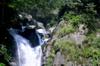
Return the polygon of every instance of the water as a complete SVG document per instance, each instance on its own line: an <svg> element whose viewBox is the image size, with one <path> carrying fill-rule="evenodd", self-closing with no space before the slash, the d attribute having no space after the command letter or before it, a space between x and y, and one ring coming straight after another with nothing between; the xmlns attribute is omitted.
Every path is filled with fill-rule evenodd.
<svg viewBox="0 0 100 66"><path fill-rule="evenodd" d="M42 63L41 62L42 52L41 45L34 47L34 48L30 46L30 44L29 40L28 40L20 35L16 33L18 32L14 31L16 30L10 29L10 33L14 38L16 43L17 49L17 54L16 52L17 56L16 59L17 57L17 62L16 63L17 65L15 66L41 66ZM37 33L39 40L40 44L43 44L43 41Z"/></svg>

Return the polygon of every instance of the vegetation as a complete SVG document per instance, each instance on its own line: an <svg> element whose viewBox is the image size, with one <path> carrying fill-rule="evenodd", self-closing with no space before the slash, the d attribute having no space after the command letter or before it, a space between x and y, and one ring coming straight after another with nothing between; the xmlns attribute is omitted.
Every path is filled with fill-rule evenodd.
<svg viewBox="0 0 100 66"><path fill-rule="evenodd" d="M99 61L100 63L99 57L100 59L100 50L99 46L100 42L100 37L98 38L94 36L93 35L95 34L88 36L87 40L86 38L87 42L88 43L83 42L85 43L81 46L83 47L79 47L79 45L75 44L76 43L69 40L66 41L66 39L64 40L65 39L60 39L56 40L56 41L53 47L54 48L53 51L56 51L59 47L62 53L66 59L66 63L68 61L77 62L77 64L85 65L83 64L87 65L92 64L92 66L96 66L100 64Z"/></svg>
<svg viewBox="0 0 100 66"><path fill-rule="evenodd" d="M0 66L5 66L5 64L1 63L0 62Z"/></svg>
<svg viewBox="0 0 100 66"><path fill-rule="evenodd" d="M43 65L45 66L53 66L55 54L55 50L56 49L52 48L49 56L48 56L46 64Z"/></svg>
<svg viewBox="0 0 100 66"><path fill-rule="evenodd" d="M57 37L62 37L66 35L67 34L69 34L75 32L75 28L71 25L69 24L65 24L65 23L62 25L60 25L59 29L56 34L57 35L59 36Z"/></svg>
<svg viewBox="0 0 100 66"><path fill-rule="evenodd" d="M52 66L54 55L55 57L55 51L59 48L64 56L65 56L67 62L69 60L75 62L76 60L78 64L92 64L92 66L96 66L100 64L100 35L98 38L96 35L97 32L100 33L100 26L99 28L100 22L100 1L98 0L13 0L11 1L7 0L9 1L6 5L8 7L13 9L17 11L18 14L22 12L28 13L32 15L34 19L39 20L46 23L46 25L49 25L49 27L55 26L57 23L61 23L61 26L60 24L59 28L56 33L57 37L61 38L65 36L70 34L71 33L77 32L79 27L79 24L85 24L89 31L88 32L85 36L86 36L86 38L82 44L82 47L79 47L81 46L75 44L75 42L67 40L66 42L66 39L64 40L57 39L53 46L53 49L51 49L51 53L49 57L48 58L46 66ZM0 26L1 33L0 34L0 39L2 42L1 38L3 34L2 35L2 31L3 31L1 26L3 25L4 27L2 28L8 27L9 23L10 22L17 19L17 15L12 15L8 14L7 15L7 17L4 17L4 22L1 17L3 16L3 14L0 18L2 23ZM0 55L4 55L4 59L8 62L12 59L11 58L9 51L6 47L7 43L5 42L4 44L0 44ZM0 61L0 66L5 66L5 64L4 63ZM5 20L7 21L7 25L3 23L6 21ZM9 9L7 9L7 14L8 13L9 11ZM56 11L56 14L52 13L55 11ZM0 14L3 13L3 12L0 11ZM7 18L8 16L10 18ZM12 17L15 16L14 18ZM2 3L1 1L0 3ZM4 5L6 4L2 4Z"/></svg>
<svg viewBox="0 0 100 66"><path fill-rule="evenodd" d="M85 34L86 38L85 40L82 44L82 45L81 49L80 46L76 44L74 43L76 42L72 42L72 40L69 41L68 39L67 42L65 38L65 41L63 38L62 40L58 39L56 41L53 46L54 50L53 48L52 50L56 51L59 47L62 53L65 57L66 58L66 62L68 61L72 61L73 63L76 62L77 64L86 65L84 66L91 64L92 66L96 66L100 64L99 61L100 63L99 57L100 59L100 52L99 45L100 37L96 37L97 28L98 29L100 29L100 28L97 27L97 25L99 22L99 18L98 13L99 15L98 8L96 11L97 6L99 6L95 3L96 2L91 0L91 3L89 0L87 1L80 1L80 0L77 2L76 0L76 2L73 0L74 1L70 0L70 3L66 5L62 8L60 9L62 9L61 12L61 13L60 12L58 13L60 14L62 14L62 13L63 12L64 12L63 14L63 15L59 15L61 16L60 18L62 19L63 17L64 21L65 22L60 21L62 22L62 26L61 24L60 27L57 32L56 34L58 34L58 38L60 35L60 38L74 32L78 30L77 28L80 27L77 25L81 24L85 24L87 27L89 31L87 32L90 34L86 35ZM63 10L64 10L63 8L65 8L66 11L65 12Z"/></svg>
<svg viewBox="0 0 100 66"><path fill-rule="evenodd" d="M11 58L10 55L9 53L8 55L8 52L5 46L3 44L0 48L0 52L3 56L4 54L4 59L8 61L9 62Z"/></svg>

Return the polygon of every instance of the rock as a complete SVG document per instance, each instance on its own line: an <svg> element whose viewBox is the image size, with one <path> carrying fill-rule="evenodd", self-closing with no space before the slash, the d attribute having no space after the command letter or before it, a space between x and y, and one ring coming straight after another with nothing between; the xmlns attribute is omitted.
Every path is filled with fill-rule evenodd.
<svg viewBox="0 0 100 66"><path fill-rule="evenodd" d="M64 56L62 55L60 51L58 52L57 52L55 57L54 60L54 64L53 62L54 66L60 66L65 64Z"/></svg>
<svg viewBox="0 0 100 66"><path fill-rule="evenodd" d="M70 40L74 41L76 44L81 45L82 45L82 44L86 37L85 35L82 35L78 32L74 32L76 33L70 34Z"/></svg>
<svg viewBox="0 0 100 66"><path fill-rule="evenodd" d="M69 61L70 62L67 62L66 66L74 66L73 62Z"/></svg>
<svg viewBox="0 0 100 66"><path fill-rule="evenodd" d="M45 29L44 28L44 27L43 23L39 22L36 22L38 27L39 28Z"/></svg>
<svg viewBox="0 0 100 66"><path fill-rule="evenodd" d="M10 65L13 66L17 66L16 62L10 62Z"/></svg>
<svg viewBox="0 0 100 66"><path fill-rule="evenodd" d="M83 35L88 33L88 29L85 24L79 24L78 32Z"/></svg>
<svg viewBox="0 0 100 66"><path fill-rule="evenodd" d="M51 33L54 31L55 27L52 27L49 29Z"/></svg>

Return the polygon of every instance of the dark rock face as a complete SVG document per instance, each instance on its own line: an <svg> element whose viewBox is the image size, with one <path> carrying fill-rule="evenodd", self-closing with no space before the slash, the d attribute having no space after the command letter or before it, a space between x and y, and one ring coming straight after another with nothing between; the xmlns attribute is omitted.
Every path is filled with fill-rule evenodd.
<svg viewBox="0 0 100 66"><path fill-rule="evenodd" d="M25 29L25 31L20 34L25 38L30 41L31 46L34 47L39 45L39 40L35 29Z"/></svg>

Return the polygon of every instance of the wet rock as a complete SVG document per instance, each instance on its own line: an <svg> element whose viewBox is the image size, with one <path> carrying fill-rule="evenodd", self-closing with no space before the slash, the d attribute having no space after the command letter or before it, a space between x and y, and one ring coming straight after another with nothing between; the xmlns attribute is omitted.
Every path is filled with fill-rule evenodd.
<svg viewBox="0 0 100 66"><path fill-rule="evenodd" d="M13 66L17 66L16 62L10 62L10 65Z"/></svg>

